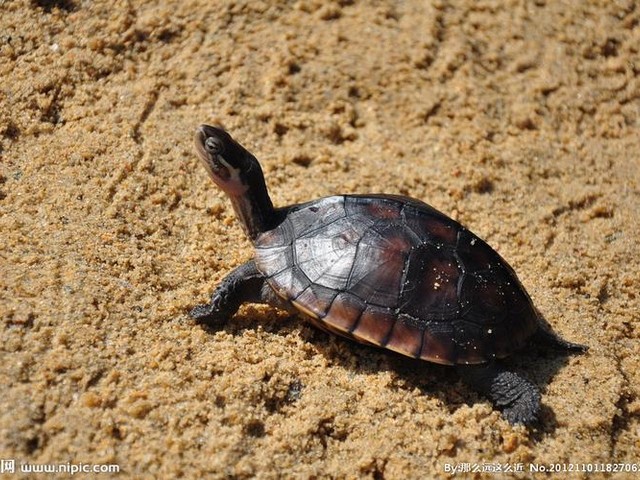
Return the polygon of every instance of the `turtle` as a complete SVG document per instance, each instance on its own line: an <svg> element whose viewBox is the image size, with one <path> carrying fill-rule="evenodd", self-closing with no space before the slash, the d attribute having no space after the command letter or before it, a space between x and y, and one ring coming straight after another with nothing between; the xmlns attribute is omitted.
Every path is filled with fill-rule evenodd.
<svg viewBox="0 0 640 480"><path fill-rule="evenodd" d="M500 362L533 341L569 351L584 351L586 347L563 339L555 333L538 312L511 266L487 243L456 221L424 202L404 196L387 194L350 194L330 196L276 209L269 196L262 169L257 159L220 126L200 125L195 134L196 151L213 182L227 194L245 233L255 248L254 257L230 272L215 289L208 304L196 305L189 313L197 322L212 326L229 319L245 303L262 303L297 313L322 330L366 344L387 349L412 358L455 367L463 382L492 401L509 423L530 425L538 419L541 397L538 387Z"/></svg>

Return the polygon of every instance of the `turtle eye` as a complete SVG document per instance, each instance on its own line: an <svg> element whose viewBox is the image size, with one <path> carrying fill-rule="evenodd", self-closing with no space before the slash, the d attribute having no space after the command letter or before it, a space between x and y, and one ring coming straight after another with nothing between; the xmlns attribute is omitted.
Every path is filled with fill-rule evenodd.
<svg viewBox="0 0 640 480"><path fill-rule="evenodd" d="M214 137L208 137L204 143L205 148L209 153L214 154L220 154L223 150L223 145L222 141L218 138Z"/></svg>

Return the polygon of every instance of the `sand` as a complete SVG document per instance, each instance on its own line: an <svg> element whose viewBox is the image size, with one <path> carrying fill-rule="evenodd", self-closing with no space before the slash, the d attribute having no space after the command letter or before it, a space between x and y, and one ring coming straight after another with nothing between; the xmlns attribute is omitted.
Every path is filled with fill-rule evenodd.
<svg viewBox="0 0 640 480"><path fill-rule="evenodd" d="M98 478L506 478L488 473L452 473L452 469L522 468L517 477L551 478L530 472L534 465L584 469L631 468L640 464L639 263L640 157L640 9L634 2L452 1L143 2L17 1L0 1L0 299L1 337L0 458L35 464L118 464L120 472ZM589 353L567 357L533 346L506 363L542 387L544 405L540 425L530 429L510 426L486 400L465 386L450 368L414 361L329 336L292 315L264 306L248 306L215 330L199 327L186 313L205 300L223 276L252 255L225 195L210 182L195 156L192 137L198 123L222 123L262 161L274 204L285 205L336 193L384 192L414 196L458 219L496 248L513 266L542 313L561 336L590 346ZM610 474L581 472L571 478L605 478Z"/></svg>

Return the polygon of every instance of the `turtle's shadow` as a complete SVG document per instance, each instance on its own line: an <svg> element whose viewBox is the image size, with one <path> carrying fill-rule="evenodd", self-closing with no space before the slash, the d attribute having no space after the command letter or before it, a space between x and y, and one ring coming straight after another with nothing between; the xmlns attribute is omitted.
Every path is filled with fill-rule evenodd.
<svg viewBox="0 0 640 480"><path fill-rule="evenodd" d="M246 330L254 330L261 327L268 332L280 333L297 331L304 341L309 343L330 362L351 370L356 374L375 375L385 372L391 373L394 379L391 384L391 388L410 390L417 388L426 396L438 399L452 413L464 405L471 406L479 402L490 402L486 398L463 383L453 367L441 365L414 359L384 349L360 344L354 341L324 332L304 321L304 319L294 314L263 313L249 307L222 324L214 326L203 325L202 328L211 333L223 330L231 335L237 335ZM533 382L542 392L542 404L538 422L530 427L531 439L538 442L544 435L554 432L558 425L556 417L552 409L544 403L545 392L548 385L559 370L568 363L569 353L550 346L533 344L528 346L501 362L507 369L512 370Z"/></svg>
<svg viewBox="0 0 640 480"><path fill-rule="evenodd" d="M344 338L331 336L319 330L311 335L305 334L305 339L311 342L320 353L332 362L351 369L357 374L375 375L384 372L390 372L397 380L391 383L391 388L410 390L416 388L426 396L437 399L452 413L464 405L471 406L479 402L490 402L487 398L475 391L464 383L453 367L431 363L406 357L391 351L362 345ZM548 385L559 370L568 363L568 353L547 346L529 345L509 358L500 361L506 368L514 371L533 382L542 392L542 404L539 419L530 429L532 439L539 440L545 434L553 433L558 425L556 417L552 409L544 403L545 392Z"/></svg>

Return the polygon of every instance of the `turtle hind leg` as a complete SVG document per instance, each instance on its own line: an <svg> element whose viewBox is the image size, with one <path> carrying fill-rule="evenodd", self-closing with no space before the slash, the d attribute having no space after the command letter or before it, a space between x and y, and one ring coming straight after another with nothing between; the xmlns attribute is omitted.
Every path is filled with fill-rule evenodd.
<svg viewBox="0 0 640 480"><path fill-rule="evenodd" d="M267 296L265 291L268 287L263 276L257 269L253 260L236 268L226 276L214 291L208 304L199 305L190 310L190 316L199 322L211 325L217 322L227 319L236 313L241 304L248 302L261 303L267 303Z"/></svg>
<svg viewBox="0 0 640 480"><path fill-rule="evenodd" d="M515 373L508 370L496 363L477 365L459 365L457 369L464 382L477 391L488 397L496 407L502 411L502 415L512 424L519 424L530 425L537 420L540 409L541 396L538 388L532 383Z"/></svg>

